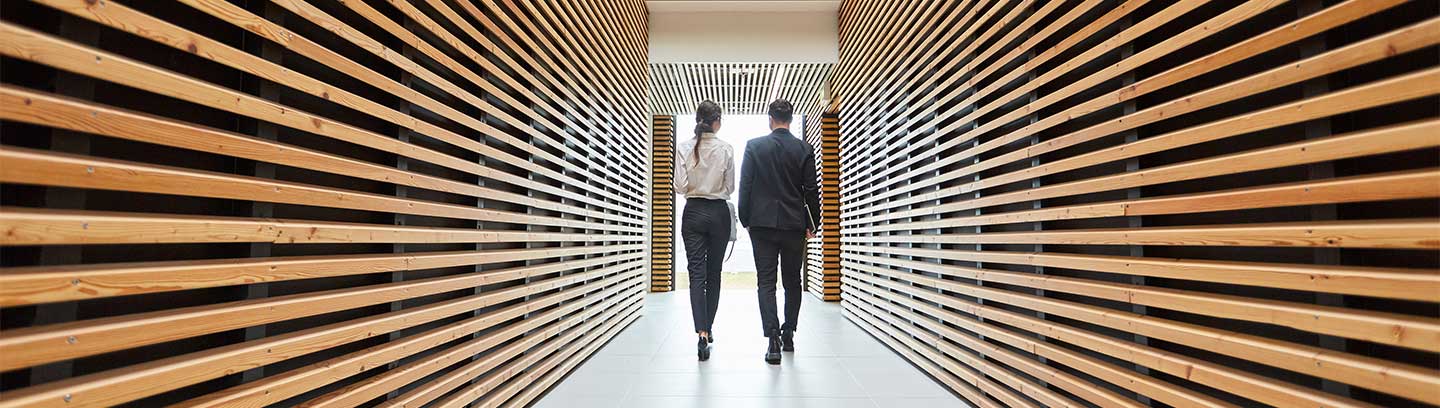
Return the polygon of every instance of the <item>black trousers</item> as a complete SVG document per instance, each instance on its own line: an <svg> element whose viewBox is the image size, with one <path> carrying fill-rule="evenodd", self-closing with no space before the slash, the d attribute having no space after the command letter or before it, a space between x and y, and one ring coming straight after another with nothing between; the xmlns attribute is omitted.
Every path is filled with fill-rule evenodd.
<svg viewBox="0 0 1440 408"><path fill-rule="evenodd" d="M793 331L797 328L798 317L802 296L801 273L805 255L806 243L805 232L801 230L783 230L759 227L754 227L749 229L757 272L757 289L764 336L778 336L781 329ZM784 289L785 307L785 321L782 327L778 322L776 304L776 288L777 272Z"/></svg>
<svg viewBox="0 0 1440 408"><path fill-rule="evenodd" d="M728 207L723 200L688 198L682 217L681 232L687 260L687 269L689 276L691 309L695 330L709 332L715 317L720 297L721 285L720 274L723 266L726 247L729 241L730 215Z"/></svg>

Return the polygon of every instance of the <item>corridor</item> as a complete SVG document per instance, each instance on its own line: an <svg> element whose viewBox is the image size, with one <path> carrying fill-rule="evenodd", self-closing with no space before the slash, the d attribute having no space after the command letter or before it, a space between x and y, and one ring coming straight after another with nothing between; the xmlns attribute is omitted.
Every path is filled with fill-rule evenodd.
<svg viewBox="0 0 1440 408"><path fill-rule="evenodd" d="M647 294L643 316L611 341L536 403L536 408L601 407L810 407L843 408L905 407L964 407L968 406L841 315L840 303L819 301L807 295L804 299L796 352L786 354L781 366L769 366L762 361L765 340L760 336L754 291L734 289L725 290L715 328L716 338L710 361L697 362L689 312L688 290Z"/></svg>
<svg viewBox="0 0 1440 408"><path fill-rule="evenodd" d="M210 407L402 408L737 407L1105 407L1437 407L1440 399L1440 2L1404 0L0 0L0 408ZM795 235L739 229L721 269L725 287L710 361L697 362L687 289L685 232L720 232L721 206L684 205L695 198L731 201L742 226L813 229L802 256ZM766 364L754 290L767 243L786 249L808 287L795 351L776 367Z"/></svg>

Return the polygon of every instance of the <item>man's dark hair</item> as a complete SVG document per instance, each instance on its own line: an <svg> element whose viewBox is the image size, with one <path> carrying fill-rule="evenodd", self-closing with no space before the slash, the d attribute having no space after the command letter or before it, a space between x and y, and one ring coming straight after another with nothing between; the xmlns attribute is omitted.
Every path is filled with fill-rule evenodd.
<svg viewBox="0 0 1440 408"><path fill-rule="evenodd" d="M768 104L768 114L770 118L782 122L791 122L793 118L793 105L788 101L784 99L778 99Z"/></svg>

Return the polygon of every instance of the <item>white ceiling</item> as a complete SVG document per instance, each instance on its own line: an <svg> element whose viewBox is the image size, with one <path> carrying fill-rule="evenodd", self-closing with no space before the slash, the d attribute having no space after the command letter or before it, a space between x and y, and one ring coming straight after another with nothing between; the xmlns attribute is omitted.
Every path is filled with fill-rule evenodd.
<svg viewBox="0 0 1440 408"><path fill-rule="evenodd" d="M650 63L688 63L703 62L726 63L792 63L803 62L834 63L838 61L838 14L831 12L718 12L651 13L649 18L648 57Z"/></svg>
<svg viewBox="0 0 1440 408"><path fill-rule="evenodd" d="M650 105L653 114L691 114L700 101L708 99L720 103L728 114L764 114L766 105L775 98L785 98L794 103L797 114L817 114L829 102L827 93L830 74L838 58L838 11L841 0L649 0L648 44Z"/></svg>
<svg viewBox="0 0 1440 408"><path fill-rule="evenodd" d="M838 11L841 1L837 0L648 0L647 7L651 13L690 12L828 12L833 13Z"/></svg>

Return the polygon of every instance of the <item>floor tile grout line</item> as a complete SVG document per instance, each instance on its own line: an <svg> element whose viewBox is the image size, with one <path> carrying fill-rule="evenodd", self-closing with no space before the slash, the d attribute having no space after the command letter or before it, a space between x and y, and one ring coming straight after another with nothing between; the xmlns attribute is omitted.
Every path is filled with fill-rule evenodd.
<svg viewBox="0 0 1440 408"><path fill-rule="evenodd" d="M605 395L603 383L582 385L588 388L598 386L603 389L586 391L596 398L614 398L615 406L646 405L670 399L693 400L763 400L768 399L849 401L842 405L879 408L883 401L905 396L878 397L875 388L884 384L883 378L860 374L859 369L874 366L884 369L892 362L904 367L933 383L935 379L922 371L843 315L840 309L831 304L806 302L803 319L820 323L811 325L821 331L806 330L818 335L809 352L788 355L790 366L781 367L785 378L815 377L795 383L760 385L771 389L742 389L738 391L712 385L686 383L672 390L675 394L654 394L639 387L652 383L647 377L676 375L712 377L709 382L729 376L774 376L776 367L764 365L754 368L738 362L749 361L752 344L747 341L729 341L725 346L739 346L727 351L724 365L700 363L694 360L693 351L681 352L694 346L689 340L681 343L679 333L691 334L685 291L677 293L653 294L646 297L647 306L644 323L629 326L604 347L614 350L606 361L587 360L585 364L607 363L595 373L600 376L629 376L622 381L608 381L611 387L621 382L626 389ZM832 387L809 388L806 384L817 379L825 383L842 382L845 374L859 393L816 391ZM717 320L716 327L728 332L742 333L748 319L738 319L736 315ZM754 303L753 297L736 294L724 298L741 301L721 309L726 314L741 313L740 303ZM961 402L953 393L939 393L930 397L927 392L925 401ZM755 364L761 364L763 348L753 354ZM626 367L627 364L644 364L640 367ZM833 372L835 364L844 374ZM727 339L742 338L733 333ZM565 382L579 378L568 376Z"/></svg>
<svg viewBox="0 0 1440 408"><path fill-rule="evenodd" d="M839 364L843 367L847 375L849 375L854 382L860 385L873 405L878 408L880 404L875 399L873 394L867 386L861 381L859 377L855 375L854 370L843 360L838 360ZM858 328L854 323L843 317L843 315L840 317L852 325Z"/></svg>

